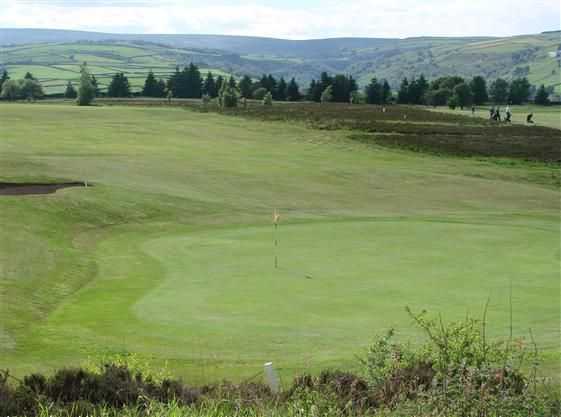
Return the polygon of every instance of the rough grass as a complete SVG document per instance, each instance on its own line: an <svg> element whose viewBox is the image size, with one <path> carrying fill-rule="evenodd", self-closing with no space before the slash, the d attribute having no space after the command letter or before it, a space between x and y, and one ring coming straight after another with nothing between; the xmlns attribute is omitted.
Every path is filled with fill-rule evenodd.
<svg viewBox="0 0 561 417"><path fill-rule="evenodd" d="M558 167L515 160L464 159L394 150L349 139L347 130L312 130L299 123L262 121L172 108L110 107L81 108L62 105L0 104L0 181L38 182L87 179L96 187L62 190L50 196L0 197L0 293L1 323L0 368L12 368L18 375L80 363L86 358L127 351L154 360L156 366L167 361L177 375L202 382L225 377L239 380L257 373L265 361L274 360L284 379L304 370L316 371L333 363L351 368L373 334L392 326L413 329L403 306L445 313L450 319L480 311L491 296L489 314L495 323L506 323L509 316L509 289L512 284L515 334L522 336L531 328L546 357L542 374L559 375L559 190L549 181L558 171ZM279 232L279 271L273 268L271 213L276 207L283 217ZM492 336L504 336L509 329L499 325L488 330Z"/></svg>
<svg viewBox="0 0 561 417"><path fill-rule="evenodd" d="M509 125L493 123L481 118L468 118L460 112L455 113L430 112L423 108L412 106L374 106L338 104L308 104L288 105L284 104L273 107L254 105L244 108L225 110L226 114L231 114L264 120L302 121L316 128L328 130L345 129L369 133L351 136L364 142L419 151L425 151L441 154L468 156L507 157L546 162L561 162L561 133L558 129L536 126Z"/></svg>

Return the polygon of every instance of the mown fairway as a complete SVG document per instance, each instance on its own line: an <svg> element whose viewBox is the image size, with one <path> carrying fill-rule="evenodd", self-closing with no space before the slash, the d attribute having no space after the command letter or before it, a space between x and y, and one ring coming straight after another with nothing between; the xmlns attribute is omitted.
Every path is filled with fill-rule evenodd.
<svg viewBox="0 0 561 417"><path fill-rule="evenodd" d="M286 376L330 366L353 367L373 335L394 326L404 338L418 337L403 307L443 314L444 319L459 319L469 313L480 316L489 297L489 333L497 338L509 336L509 293L512 286L514 336L527 336L530 327L546 357L543 373L558 375L560 358L559 191L550 179L558 176L558 166L518 161L440 157L384 148L348 139L348 132L313 130L290 122L267 122L173 108L92 107L80 108L68 105L0 104L0 181L90 180L94 187L65 189L48 196L0 196L0 368L9 368L19 374L67 366L106 354L132 352L160 364L167 361L175 374L199 381L248 377L259 371L264 361L273 360ZM278 232L279 269L274 269L272 214L274 207L283 215Z"/></svg>

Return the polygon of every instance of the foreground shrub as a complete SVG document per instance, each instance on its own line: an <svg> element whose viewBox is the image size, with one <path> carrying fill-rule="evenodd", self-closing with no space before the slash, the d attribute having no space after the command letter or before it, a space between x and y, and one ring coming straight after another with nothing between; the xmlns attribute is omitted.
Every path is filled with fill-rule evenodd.
<svg viewBox="0 0 561 417"><path fill-rule="evenodd" d="M290 387L280 394L274 394L264 383L248 382L236 384L226 382L195 388L170 377L167 371L153 372L145 362L134 356L119 356L100 364L90 364L83 368L61 369L49 377L38 374L29 375L20 381L10 377L7 371L0 374L0 417L11 416L71 417L86 416L110 417L114 416L273 417L336 417L340 416L409 417L555 417L561 416L561 398L558 387L541 383L536 376L539 357L536 346L511 338L505 341L488 341L486 335L486 322L467 318L460 322L444 323L442 319L431 319L425 313L415 314L408 310L413 320L426 333L427 343L417 346L396 341L393 330L376 338L362 359L363 375L329 370L317 374L296 377ZM533 372L524 372L529 367Z"/></svg>
<svg viewBox="0 0 561 417"><path fill-rule="evenodd" d="M538 382L535 370L538 364L538 349L530 348L520 340L489 342L486 337L486 323L468 317L463 321L445 324L442 320L428 319L425 313L415 314L408 310L415 323L425 332L428 340L425 344L414 349L408 344L395 342L393 330L376 339L362 360L365 375L378 402L386 406L398 408L413 401L439 415L448 416L549 416L552 409L559 413L559 400L553 396L545 396L536 389ZM527 365L535 368L529 377L522 371Z"/></svg>

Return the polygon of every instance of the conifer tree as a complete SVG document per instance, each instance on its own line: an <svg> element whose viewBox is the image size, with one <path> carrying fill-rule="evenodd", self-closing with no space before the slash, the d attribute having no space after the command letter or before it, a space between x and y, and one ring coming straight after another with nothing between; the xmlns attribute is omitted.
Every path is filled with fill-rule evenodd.
<svg viewBox="0 0 561 417"><path fill-rule="evenodd" d="M471 80L470 85L471 90L473 98L473 103L476 105L481 105L487 102L489 98L488 95L486 81L482 76L476 76Z"/></svg>
<svg viewBox="0 0 561 417"><path fill-rule="evenodd" d="M129 97L131 94L129 82L127 77L122 72L114 75L114 76L108 88L108 97Z"/></svg>
<svg viewBox="0 0 561 417"><path fill-rule="evenodd" d="M239 84L239 88L241 96L247 99L247 98L251 98L253 89L253 82L251 78L247 75L245 75L242 79Z"/></svg>
<svg viewBox="0 0 561 417"><path fill-rule="evenodd" d="M218 92L215 79L214 78L213 74L209 71L207 74L203 84L203 93L208 96L212 98L216 98L218 96Z"/></svg>
<svg viewBox="0 0 561 417"><path fill-rule="evenodd" d="M534 103L538 105L548 105L550 104L549 95L548 91L546 89L544 84L542 84L538 89L536 93L536 95L534 99Z"/></svg>
<svg viewBox="0 0 561 417"><path fill-rule="evenodd" d="M382 102L383 104L387 104L390 100L391 96L391 88L387 80L384 80L382 88Z"/></svg>
<svg viewBox="0 0 561 417"><path fill-rule="evenodd" d="M398 94L398 103L402 104L406 104L409 103L409 82L407 78L404 78L401 83L400 88Z"/></svg>
<svg viewBox="0 0 561 417"><path fill-rule="evenodd" d="M301 100L301 94L299 90L299 87L295 79L296 78L292 78L288 84L287 89L287 100L290 101L297 101Z"/></svg>
<svg viewBox="0 0 561 417"><path fill-rule="evenodd" d="M74 87L70 81L68 81L64 95L65 98L70 99L76 99L77 97L77 92Z"/></svg>
<svg viewBox="0 0 561 417"><path fill-rule="evenodd" d="M2 89L2 87L4 83L5 82L11 78L9 76L7 70L4 70L2 74L2 77L0 77L0 92Z"/></svg>
<svg viewBox="0 0 561 417"><path fill-rule="evenodd" d="M383 101L383 93L382 86L375 77L373 78L369 84L365 89L366 102L369 104L381 104Z"/></svg>
<svg viewBox="0 0 561 417"><path fill-rule="evenodd" d="M142 91L142 95L148 97L159 97L159 88L158 83L152 70L150 70L145 81L145 83Z"/></svg>
<svg viewBox="0 0 561 417"><path fill-rule="evenodd" d="M281 101L286 101L287 97L287 84L283 77L281 77L278 83L276 91L276 100Z"/></svg>

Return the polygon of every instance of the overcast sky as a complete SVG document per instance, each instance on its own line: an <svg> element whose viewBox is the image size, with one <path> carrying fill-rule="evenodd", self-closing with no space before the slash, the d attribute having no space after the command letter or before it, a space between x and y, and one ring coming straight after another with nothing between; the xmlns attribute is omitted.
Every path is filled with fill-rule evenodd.
<svg viewBox="0 0 561 417"><path fill-rule="evenodd" d="M504 36L560 29L561 11L560 0L260 0L237 1L215 0L149 0L0 0L0 28L45 28L68 29L123 33L192 33L264 36L297 39L351 36L358 37L402 37L431 35L446 36L494 35Z"/></svg>

